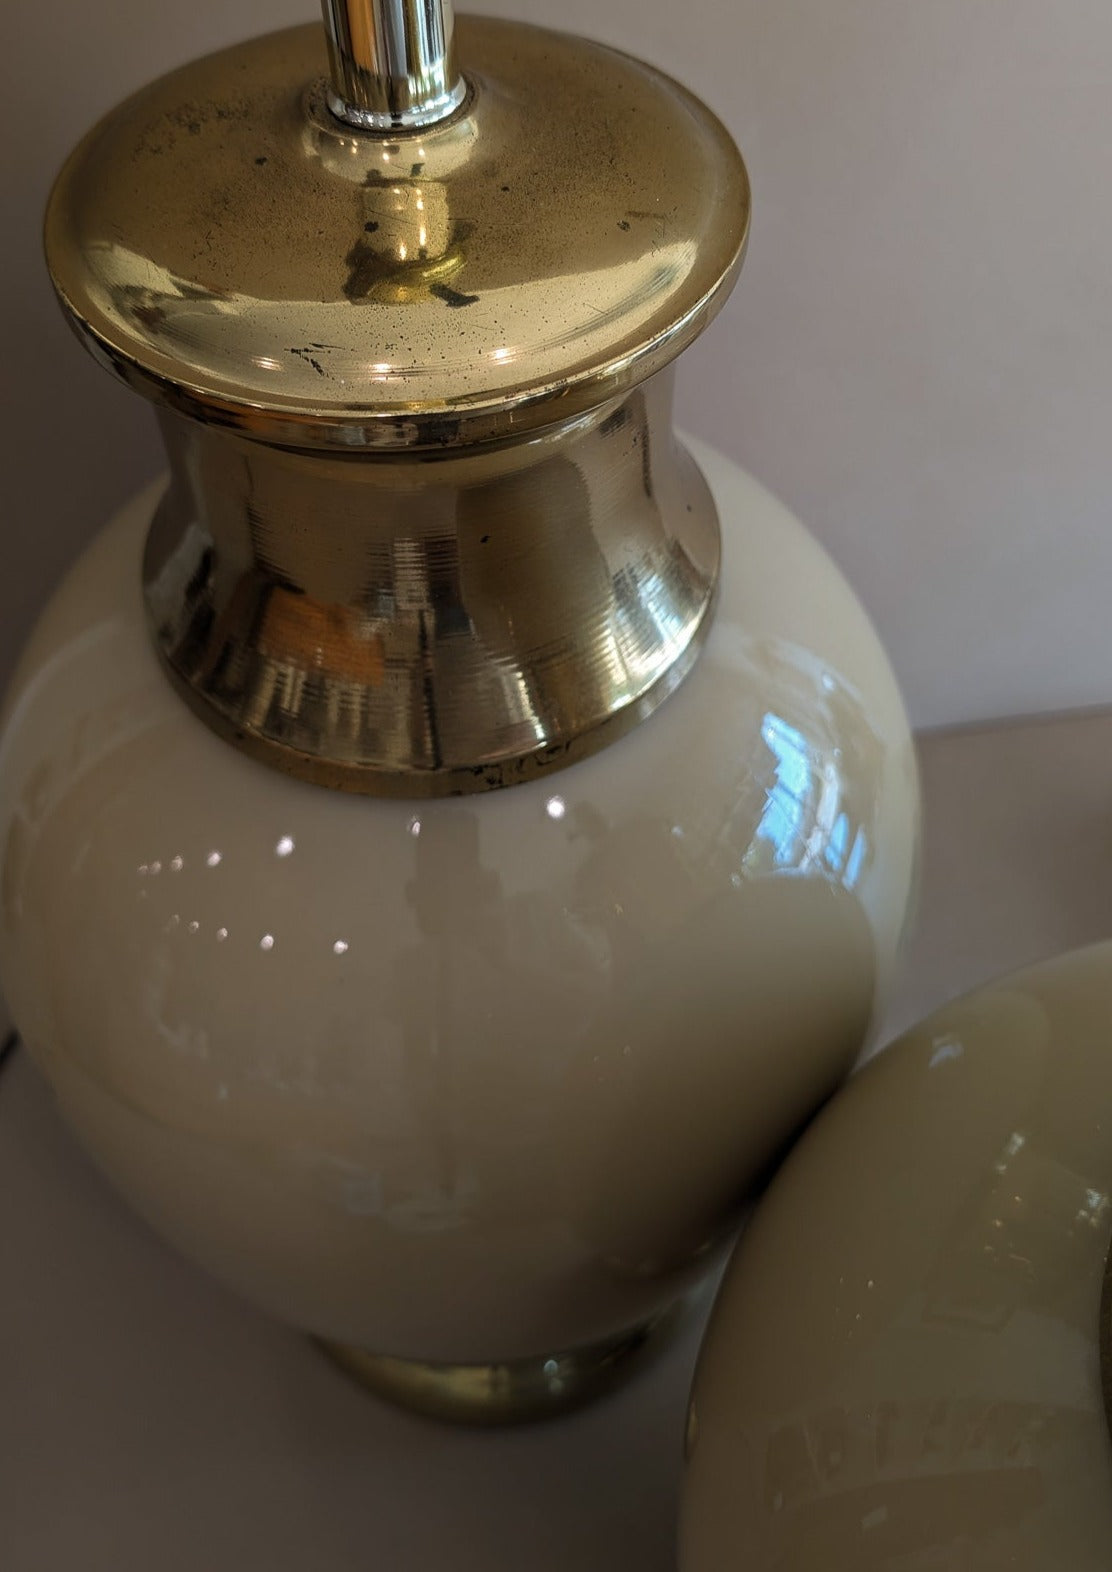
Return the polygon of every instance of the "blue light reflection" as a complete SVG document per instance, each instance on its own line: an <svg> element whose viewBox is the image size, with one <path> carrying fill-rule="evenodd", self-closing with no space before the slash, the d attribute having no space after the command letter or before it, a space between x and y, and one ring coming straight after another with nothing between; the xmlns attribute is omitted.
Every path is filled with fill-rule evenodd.
<svg viewBox="0 0 1112 1572"><path fill-rule="evenodd" d="M771 853L772 867L778 871L825 874L850 890L857 884L866 861L869 842L863 825L854 825L844 799L844 783L835 761L816 751L802 732L780 716L769 711L762 719L761 737L775 760L774 780L766 789L766 799L755 837L755 849L763 844Z"/></svg>

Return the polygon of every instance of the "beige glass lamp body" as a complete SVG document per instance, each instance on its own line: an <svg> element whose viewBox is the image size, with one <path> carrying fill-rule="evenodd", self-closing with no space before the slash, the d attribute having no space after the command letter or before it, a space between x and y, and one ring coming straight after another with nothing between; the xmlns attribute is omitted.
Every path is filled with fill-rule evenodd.
<svg viewBox="0 0 1112 1572"><path fill-rule="evenodd" d="M929 1568L947 1572L1097 1572L1109 1565L1112 1507L1112 1282L1108 1265L1112 1218L1112 945L1104 943L1017 974L940 1010L866 1067L824 1111L777 1176L730 1266L700 1358L692 1400L680 1563L682 1572L858 1572Z"/></svg>
<svg viewBox="0 0 1112 1572"><path fill-rule="evenodd" d="M347 63L326 90L324 42L308 27L254 41L157 82L96 128L62 172L47 221L48 254L62 301L92 352L162 406L172 476L106 526L44 613L8 696L0 755L0 972L15 1018L81 1140L162 1234L270 1312L324 1339L374 1385L436 1412L494 1418L555 1408L587 1393L711 1265L751 1180L852 1063L892 966L909 896L917 826L916 772L904 713L883 652L845 582L800 525L731 463L672 434L670 361L714 311L740 266L749 213L743 166L720 125L677 85L619 54L538 30L473 19L458 27L463 88L447 66L457 41L440 6L441 61L371 91L330 8L334 48Z"/></svg>

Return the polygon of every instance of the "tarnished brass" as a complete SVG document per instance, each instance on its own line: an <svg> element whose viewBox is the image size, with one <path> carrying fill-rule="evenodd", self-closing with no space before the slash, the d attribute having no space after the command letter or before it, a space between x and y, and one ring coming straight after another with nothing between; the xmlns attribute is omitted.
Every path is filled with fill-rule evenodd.
<svg viewBox="0 0 1112 1572"><path fill-rule="evenodd" d="M703 477L674 441L670 416L670 370L621 401L534 439L415 465L411 459L360 461L274 449L166 412L163 421L173 480L152 526L145 564L146 591L157 644L186 697L227 736L272 764L330 786L393 795L446 794L510 784L587 754L653 711L688 671L706 629L720 553L717 520Z"/></svg>
<svg viewBox="0 0 1112 1572"><path fill-rule="evenodd" d="M79 144L58 178L45 221L47 254L55 284L74 325L93 352L149 397L222 426L291 445L354 451L455 447L561 422L623 392L674 358L710 319L738 274L748 229L749 198L744 166L726 130L700 102L659 72L606 48L519 24L461 16L455 30L470 97L454 118L396 138L357 132L327 109L325 30L318 25L271 34L191 64L152 84L110 114Z"/></svg>
<svg viewBox="0 0 1112 1572"><path fill-rule="evenodd" d="M93 129L62 170L47 213L46 244L55 285L77 331L96 356L160 406L174 476L147 543L145 588L156 640L173 679L210 726L268 763L328 786L391 795L436 795L507 785L584 756L651 712L683 679L706 631L719 559L717 523L707 486L672 437L669 364L718 308L740 267L748 229L749 193L742 159L719 121L671 79L612 50L520 24L462 18L456 31L467 94L460 107L426 128L379 135L341 122L330 108L323 29L309 26L267 36L184 67L136 95ZM372 28L377 0L329 0L334 59L355 21ZM438 0L404 0L440 18L439 69L453 74L451 16Z"/></svg>
<svg viewBox="0 0 1112 1572"><path fill-rule="evenodd" d="M504 1424L553 1417L576 1408L625 1380L651 1352L666 1346L681 1323L688 1307L682 1300L641 1325L603 1341L545 1356L484 1365L441 1364L375 1355L358 1347L322 1340L319 1346L343 1369L381 1397L433 1418L474 1425Z"/></svg>

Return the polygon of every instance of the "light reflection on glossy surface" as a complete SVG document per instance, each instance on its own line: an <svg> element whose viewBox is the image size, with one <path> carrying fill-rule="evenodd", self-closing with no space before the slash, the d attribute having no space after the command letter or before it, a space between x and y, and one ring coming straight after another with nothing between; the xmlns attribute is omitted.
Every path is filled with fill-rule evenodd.
<svg viewBox="0 0 1112 1572"><path fill-rule="evenodd" d="M713 453L698 449L734 554L706 651L677 693L629 737L561 773L558 797L545 782L421 805L332 794L252 762L217 740L170 691L147 644L134 569L152 499L143 499L96 542L48 610L15 683L0 751L0 963L14 1015L84 1141L132 1201L175 1243L272 1312L322 1335L404 1357L467 1362L512 1359L603 1338L652 1315L710 1266L752 1177L848 1067L891 967L908 897L917 802L910 738L888 667L854 599L813 542L772 499Z"/></svg>
<svg viewBox="0 0 1112 1572"><path fill-rule="evenodd" d="M1017 975L942 1010L869 1065L834 1101L795 1150L760 1207L729 1271L701 1357L693 1397L681 1549L681 1572L904 1572L927 1568L958 1572L1098 1572L1112 1556L1112 1452L1102 1406L1098 1312L1112 1226L1112 944L1104 944Z"/></svg>

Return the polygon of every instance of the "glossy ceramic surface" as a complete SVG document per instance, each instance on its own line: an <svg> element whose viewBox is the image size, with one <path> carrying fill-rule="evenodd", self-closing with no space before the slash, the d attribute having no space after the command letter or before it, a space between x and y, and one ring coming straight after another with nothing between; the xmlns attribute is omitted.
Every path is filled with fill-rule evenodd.
<svg viewBox="0 0 1112 1572"><path fill-rule="evenodd" d="M506 1362L609 1337L649 1319L710 1265L754 1176L853 1061L893 962L908 900L916 836L917 783L906 719L886 661L856 600L818 546L774 500L717 454L691 444L714 494L725 537L721 598L704 651L679 690L628 736L555 777L473 797L416 804L333 793L259 765L214 737L168 686L146 634L138 565L156 496L143 496L103 532L46 609L9 695L0 760L0 973L15 1018L78 1134L116 1184L169 1239L269 1311L319 1335L404 1359Z"/></svg>
<svg viewBox="0 0 1112 1572"><path fill-rule="evenodd" d="M692 1405L680 1559L683 1572L1060 1572L1098 1572L1112 1561L1112 1451L1102 1403L1100 1307L1112 1222L1112 944L1102 944L1006 979L936 1013L852 1079L799 1144L762 1202L729 1269L698 1366Z"/></svg>

